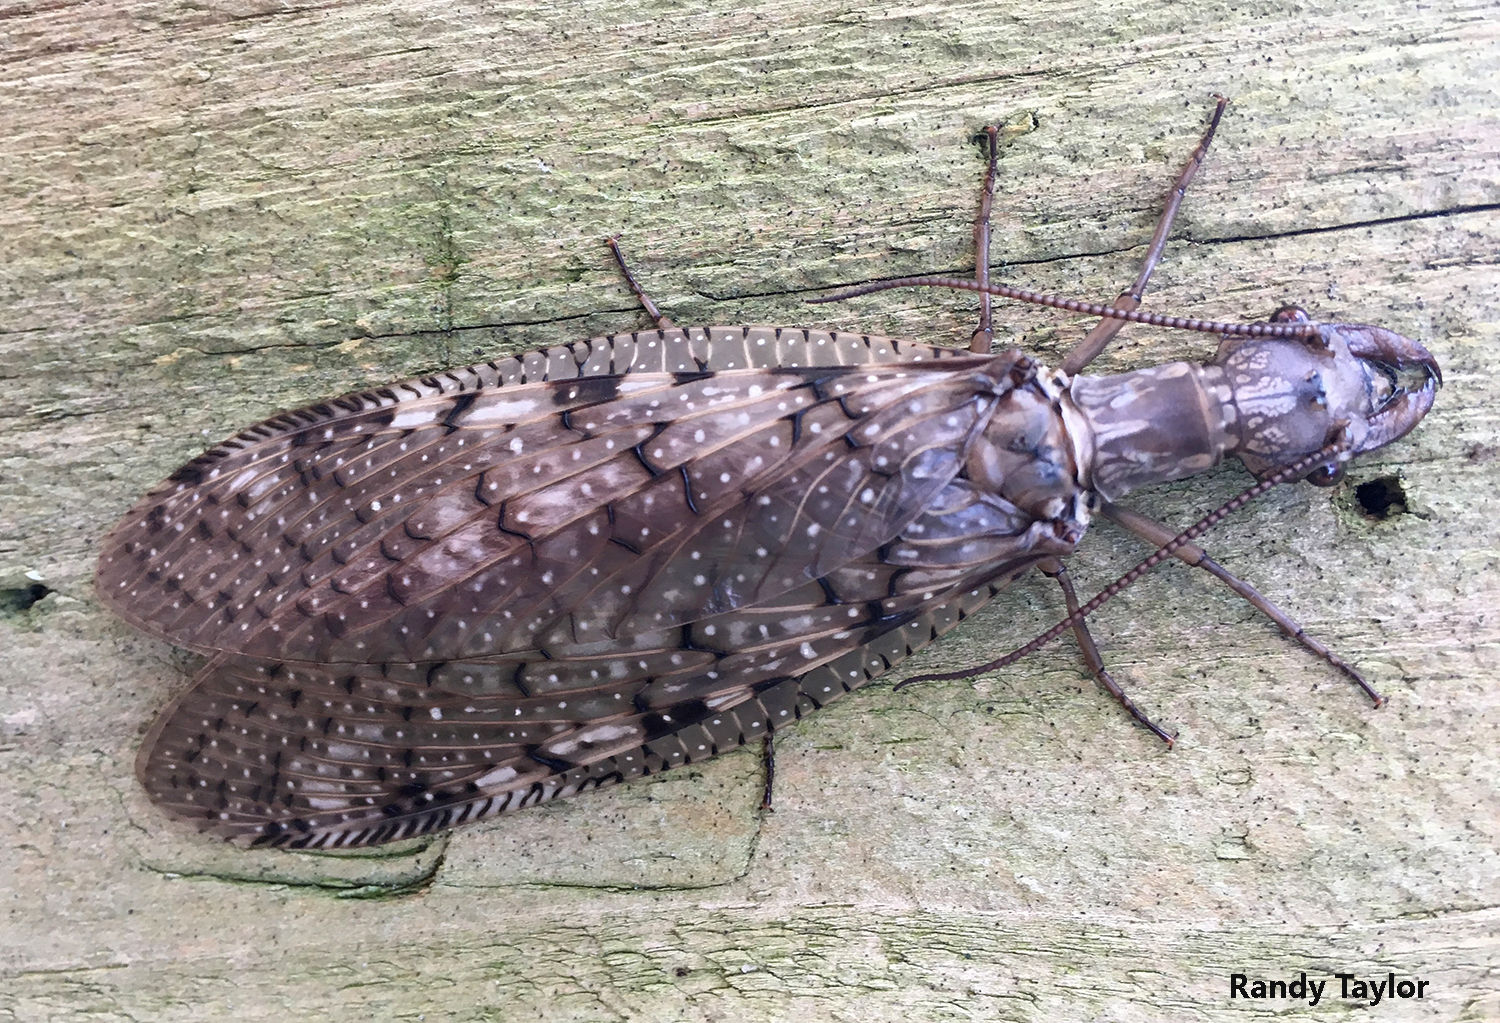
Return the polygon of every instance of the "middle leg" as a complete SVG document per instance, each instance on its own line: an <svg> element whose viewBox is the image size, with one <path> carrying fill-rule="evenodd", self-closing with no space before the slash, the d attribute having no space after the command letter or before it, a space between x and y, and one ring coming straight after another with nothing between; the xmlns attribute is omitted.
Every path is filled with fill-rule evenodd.
<svg viewBox="0 0 1500 1023"><path fill-rule="evenodd" d="M639 284L627 264L617 236L609 236L605 241L629 289L646 312L652 319L659 330L673 329L677 326L672 319L661 312L655 303Z"/></svg>
<svg viewBox="0 0 1500 1023"><path fill-rule="evenodd" d="M981 286L988 286L991 236L991 213L997 173L998 127L990 126L984 129L987 142L988 165L978 213L974 222L975 280ZM971 337L969 351L983 355L993 354L992 295L980 291L979 323Z"/></svg>

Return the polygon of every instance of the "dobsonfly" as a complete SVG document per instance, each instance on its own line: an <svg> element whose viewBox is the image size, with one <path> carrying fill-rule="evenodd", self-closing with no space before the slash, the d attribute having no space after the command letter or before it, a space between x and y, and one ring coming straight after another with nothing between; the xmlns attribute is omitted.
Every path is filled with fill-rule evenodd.
<svg viewBox="0 0 1500 1023"><path fill-rule="evenodd" d="M104 541L96 582L103 600L134 626L210 657L147 733L137 766L147 793L170 814L239 844L344 848L408 838L701 759L761 738L885 672L960 622L1033 567L1059 581L1070 617L1013 656L1072 628L1091 673L1142 723L1170 741L1118 688L1089 636L1083 616L1145 569L1171 555L1216 575L1300 643L1377 695L1356 672L1190 541L1211 523L1269 486L1299 477L1329 484L1349 459L1403 437L1428 412L1441 378L1435 359L1418 343L1379 327L1315 322L1291 307L1258 324L1213 323L1144 313L1137 309L1187 187L1204 158L1224 107L1224 99L1175 182L1134 285L1108 306L1033 294L989 282L989 217L997 166L995 130L975 230L975 279L913 278L856 290L924 283L975 289L984 297L969 351L845 332L753 327L677 328L643 293L611 238L616 262L657 329L596 338L348 395L271 417L193 459L135 505ZM1180 535L1115 503L1131 489L1207 470L1232 454L1261 482ZM991 294L1103 317L1055 371L1016 350L992 353ZM1080 373L1128 321L1220 334L1216 357L1097 377ZM1139 568L1081 607L1061 564L1100 514L1159 547Z"/></svg>

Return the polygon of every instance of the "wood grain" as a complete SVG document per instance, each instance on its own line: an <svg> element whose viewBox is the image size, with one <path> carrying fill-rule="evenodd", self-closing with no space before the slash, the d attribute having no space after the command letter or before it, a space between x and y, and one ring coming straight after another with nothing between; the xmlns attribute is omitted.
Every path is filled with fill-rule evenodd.
<svg viewBox="0 0 1500 1023"><path fill-rule="evenodd" d="M1395 973L1430 980L1426 1000L1380 1004L1381 1020L1500 1017L1500 827L1496 607L1500 197L1500 41L1490 3L939 3L920 5L581 3L547 13L524 3L241 2L10 3L2 7L0 241L0 651L1 835L0 1019L365 1018L611 1020L1273 1019L1296 1003L1230 1001L1228 977ZM743 754L385 855L333 858L233 851L177 829L149 807L130 773L138 736L194 660L134 634L99 609L89 582L98 539L137 495L201 448L277 409L418 372L642 324L600 241L619 231L646 286L679 323L791 323L962 342L973 326L973 299L934 292L891 292L832 309L802 304L821 288L916 273L966 272L984 123L1006 124L994 229L997 278L1106 300L1131 278L1167 184L1198 136L1216 90L1234 101L1179 222L1149 306L1186 314L1247 320L1293 300L1323 317L1382 323L1429 344L1448 383L1420 431L1358 467L1349 486L1277 492L1210 534L1209 549L1364 669L1393 701L1380 712L1205 580L1170 566L1105 610L1095 629L1110 663L1146 709L1183 732L1168 754L1095 691L1063 645L998 676L896 692L878 683L781 737L776 812L758 814L759 764ZM1039 582L1019 587L917 664L934 670L982 662L1056 620L1056 596ZM1228 468L1142 495L1136 507L1179 524L1238 490L1246 477ZM1086 325L1042 310L1002 308L1002 337L1055 362ZM1100 363L1106 372L1204 352L1211 340L1131 327ZM1140 554L1118 531L1099 526L1071 565L1081 587L1104 584ZM1361 513L1353 485L1394 474L1406 489L1407 512L1378 522ZM1328 996L1305 1019L1367 1019L1362 1003Z"/></svg>

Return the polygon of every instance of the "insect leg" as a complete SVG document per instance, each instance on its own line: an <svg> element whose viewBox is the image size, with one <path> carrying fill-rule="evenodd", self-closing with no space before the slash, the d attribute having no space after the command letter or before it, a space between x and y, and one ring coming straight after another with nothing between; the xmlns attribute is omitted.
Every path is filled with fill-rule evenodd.
<svg viewBox="0 0 1500 1023"><path fill-rule="evenodd" d="M1086 664L1091 674L1126 710L1138 722L1163 740L1169 748L1175 743L1174 737L1148 718L1134 703L1105 667L1100 653L1088 630L1086 621L1079 617L1073 624L1074 633ZM1043 573L1059 582L1070 617L1079 611L1079 602L1065 567L1060 559L1053 557L1041 561L1038 566Z"/></svg>
<svg viewBox="0 0 1500 1023"><path fill-rule="evenodd" d="M655 303L643 290L628 267L618 240L618 236L610 236L606 241L628 287L659 329L666 330L675 328L676 324L671 318L661 313Z"/></svg>
<svg viewBox="0 0 1500 1023"><path fill-rule="evenodd" d="M1112 307L1133 310L1138 309L1150 279L1165 247L1169 231L1190 183L1202 164L1227 102L1226 97L1220 96L1208 127L1174 183L1165 207L1156 225L1151 242L1135 283L1111 303ZM1124 325L1124 320L1106 318L1096 325L1063 361L1060 368L1069 375L1078 373L1096 358Z"/></svg>
<svg viewBox="0 0 1500 1023"><path fill-rule="evenodd" d="M1276 624L1287 637L1330 664L1355 682L1372 700L1377 708L1386 701L1363 677L1359 672L1319 641L1307 635L1301 625L1252 587L1229 572L1212 559L1203 548L1188 541L1177 546L1171 553L1186 564L1209 572ZM1101 511L1105 516L1152 545L1162 546L1174 537L1173 530L1137 512L1105 502Z"/></svg>
<svg viewBox="0 0 1500 1023"><path fill-rule="evenodd" d="M974 222L975 279L982 287L989 284L989 261L991 230L990 222L997 171L998 127L990 126L984 129L987 140L988 164L979 209ZM993 353L992 296L986 292L980 292L979 323L971 337L969 350L977 354L989 355Z"/></svg>
<svg viewBox="0 0 1500 1023"><path fill-rule="evenodd" d="M773 732L768 731L763 735L762 750L762 759L764 767L764 785L761 806L762 811L770 812L773 808L772 804L775 770Z"/></svg>

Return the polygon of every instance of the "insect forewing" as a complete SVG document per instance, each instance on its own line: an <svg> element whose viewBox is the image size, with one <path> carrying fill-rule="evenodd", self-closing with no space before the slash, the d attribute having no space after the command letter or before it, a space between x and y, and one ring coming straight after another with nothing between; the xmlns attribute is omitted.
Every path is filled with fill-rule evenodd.
<svg viewBox="0 0 1500 1023"><path fill-rule="evenodd" d="M198 458L137 506L111 535L101 560L100 587L126 618L160 635L195 648L326 663L469 657L675 625L761 601L813 579L894 536L960 468L968 445L993 405L994 382L969 363L957 363L635 372L544 379L449 393L420 381L279 416Z"/></svg>

